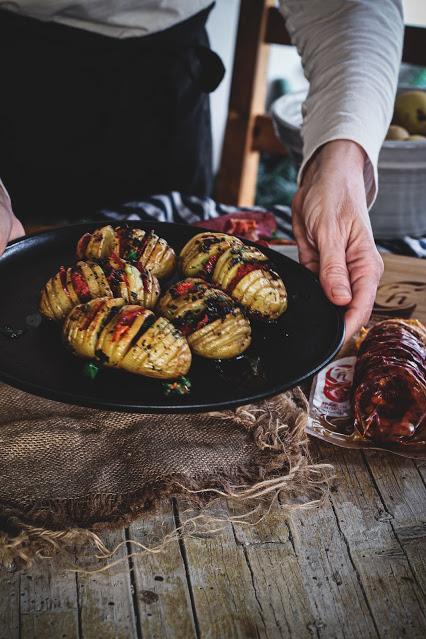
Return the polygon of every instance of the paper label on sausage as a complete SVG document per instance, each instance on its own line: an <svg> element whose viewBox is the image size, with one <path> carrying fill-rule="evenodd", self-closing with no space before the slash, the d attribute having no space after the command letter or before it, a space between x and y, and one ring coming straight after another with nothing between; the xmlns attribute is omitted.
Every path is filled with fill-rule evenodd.
<svg viewBox="0 0 426 639"><path fill-rule="evenodd" d="M350 415L350 393L353 379L356 356L348 356L332 362L325 367L317 376L314 387L314 392L311 398L311 403L320 413L324 413L330 417L341 417Z"/></svg>

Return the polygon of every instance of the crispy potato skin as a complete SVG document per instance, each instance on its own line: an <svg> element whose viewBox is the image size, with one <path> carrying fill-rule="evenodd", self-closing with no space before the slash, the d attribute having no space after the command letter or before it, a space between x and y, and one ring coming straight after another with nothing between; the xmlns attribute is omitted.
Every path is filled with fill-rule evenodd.
<svg viewBox="0 0 426 639"><path fill-rule="evenodd" d="M212 284L225 291L236 301L244 307L251 315L268 320L275 320L287 309L287 293L282 279L268 267L268 259L261 251L254 247L246 246L240 239L221 233L206 232L196 235L185 245L180 255L180 267L185 276L196 276L211 280Z"/></svg>
<svg viewBox="0 0 426 639"><path fill-rule="evenodd" d="M169 288L160 298L158 305L158 309L161 314L171 321L178 320L190 310L193 312L201 312L205 307L205 299L212 287L201 278L187 278ZM183 282L187 286L188 290L191 289L189 293L183 294L179 293L178 288Z"/></svg>
<svg viewBox="0 0 426 639"><path fill-rule="evenodd" d="M188 373L191 363L191 351L185 338L164 316L156 319L152 311L137 305L126 305L124 299L103 298L90 301L75 307L68 316L63 327L63 339L77 357L96 359L106 366L119 368L128 372L159 379L174 379Z"/></svg>
<svg viewBox="0 0 426 639"><path fill-rule="evenodd" d="M191 352L187 340L165 317L159 317L151 327L139 338L135 344L127 353L121 363L121 368L128 371L154 378L165 379L173 379L187 374L190 368L192 359Z"/></svg>
<svg viewBox="0 0 426 639"><path fill-rule="evenodd" d="M113 228L110 224L82 236L77 245L77 258L99 260L114 254L134 264L147 270L159 279L163 279L172 273L176 265L176 256L174 251L165 240L157 236L153 231L149 232L139 229L124 226Z"/></svg>
<svg viewBox="0 0 426 639"><path fill-rule="evenodd" d="M206 278L212 273L215 262L226 250L234 246L242 246L242 242L237 238L223 233L203 232L191 238L181 251L179 259L181 272L186 277L201 277Z"/></svg>
<svg viewBox="0 0 426 639"><path fill-rule="evenodd" d="M160 292L160 287L157 278L149 271L140 271L134 266L116 258L107 258L100 263L79 261L75 267L63 268L53 277L49 280L41 292L39 310L48 319L60 321L64 319L74 306L95 298L106 297L123 298L126 302L140 304L147 308L155 308ZM84 289L78 286L75 279L76 274L83 281Z"/></svg>
<svg viewBox="0 0 426 639"><path fill-rule="evenodd" d="M120 309L126 302L122 299L100 298L74 307L66 319L63 326L63 337L65 342L78 357L87 358L95 358L99 336L104 326L111 314L112 309Z"/></svg>
<svg viewBox="0 0 426 639"><path fill-rule="evenodd" d="M159 301L159 311L186 334L190 348L193 352L203 357L215 359L226 359L238 356L248 348L251 342L251 329L250 324L234 301L221 290L216 289L201 279L197 278L188 278L171 287Z"/></svg>
<svg viewBox="0 0 426 639"><path fill-rule="evenodd" d="M118 313L111 318L102 330L98 337L96 349L97 357L101 359L107 366L114 367L120 367L122 360L129 349L132 341L148 317L153 317L153 313L149 310L135 305L125 305ZM123 319L123 314L130 311L135 311L135 314L130 324L123 333L119 335L120 329L120 323Z"/></svg>
<svg viewBox="0 0 426 639"><path fill-rule="evenodd" d="M81 260L86 259L96 260L108 257L115 251L117 242L113 228L109 224L107 226L97 229L92 233L85 234L79 241L77 245L77 258Z"/></svg>
<svg viewBox="0 0 426 639"><path fill-rule="evenodd" d="M269 320L276 320L287 308L287 293L282 279L274 272L267 267L262 269L262 264L267 262L266 256L256 248L243 245L242 247L228 249L218 260L212 278L213 283L225 290L239 303L253 315ZM248 271L244 276L238 279L240 268L258 266L259 267Z"/></svg>

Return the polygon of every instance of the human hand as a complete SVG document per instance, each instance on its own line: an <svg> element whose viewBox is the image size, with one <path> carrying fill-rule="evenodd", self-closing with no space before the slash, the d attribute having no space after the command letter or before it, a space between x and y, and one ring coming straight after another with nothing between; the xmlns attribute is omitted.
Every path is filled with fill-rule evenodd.
<svg viewBox="0 0 426 639"><path fill-rule="evenodd" d="M325 144L310 161L304 173L301 185L293 200L292 207L293 229L298 247L300 263L319 274L321 284L326 295L334 304L347 307L345 315L346 339L350 338L370 317L379 281L383 272L383 262L375 246L367 209L363 174L365 154L360 146L350 140L337 140Z"/></svg>
<svg viewBox="0 0 426 639"><path fill-rule="evenodd" d="M2 254L6 246L9 241L25 235L25 231L20 221L14 216L11 203L9 196L3 188L0 181L0 255Z"/></svg>

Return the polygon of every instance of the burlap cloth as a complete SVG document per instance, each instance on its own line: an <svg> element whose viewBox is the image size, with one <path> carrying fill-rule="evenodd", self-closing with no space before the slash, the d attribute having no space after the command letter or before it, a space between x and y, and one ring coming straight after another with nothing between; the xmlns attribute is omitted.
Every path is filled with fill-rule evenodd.
<svg viewBox="0 0 426 639"><path fill-rule="evenodd" d="M33 396L4 385L0 385L0 564L20 560L26 563L36 556L59 548L104 528L125 524L147 512L167 496L184 494L200 502L216 494L213 489L237 499L247 499L249 507L266 495L281 493L282 501L295 504L309 494L308 487L322 485L325 469L310 462L304 430L307 417L307 402L301 390L297 389L261 403L219 413L184 415L155 415L125 414L71 406Z"/></svg>

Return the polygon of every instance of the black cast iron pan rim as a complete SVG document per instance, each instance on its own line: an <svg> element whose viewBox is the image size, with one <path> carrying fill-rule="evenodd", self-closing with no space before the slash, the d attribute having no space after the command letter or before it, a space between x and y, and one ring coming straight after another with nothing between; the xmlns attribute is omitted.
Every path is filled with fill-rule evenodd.
<svg viewBox="0 0 426 639"><path fill-rule="evenodd" d="M82 395L78 395L64 391L59 392L30 382L24 382L0 370L0 380L23 391L51 400L78 406L118 412L146 414L188 414L230 409L268 399L307 381L327 365L333 359L340 349L344 341L345 334L344 313L342 309L336 306L332 305L335 311L337 323L336 339L329 354L322 362L307 373L293 380L289 383L277 384L270 388L258 393L253 393L246 397L238 399L199 404L190 404L180 403L157 405L146 404L138 406L108 401L104 399L98 400ZM56 234L66 230L79 228L83 231L96 228L104 224L110 224L115 222L108 219L81 223L58 227L27 235L9 242L5 250L5 256L12 247L32 239ZM199 227L190 227L184 224L146 220L130 220L116 223L137 227L141 225L161 230L164 226L182 229L194 228L199 233L212 230ZM278 254L268 247L261 246L261 250L274 260L278 259L294 263L288 256ZM318 278L310 271L301 265L299 265L312 279L315 283L319 284ZM257 247L256 243L244 239L244 243Z"/></svg>

